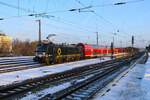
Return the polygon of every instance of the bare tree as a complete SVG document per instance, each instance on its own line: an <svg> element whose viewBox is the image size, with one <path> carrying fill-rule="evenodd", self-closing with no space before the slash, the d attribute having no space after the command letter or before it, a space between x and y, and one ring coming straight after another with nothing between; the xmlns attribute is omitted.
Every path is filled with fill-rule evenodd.
<svg viewBox="0 0 150 100"><path fill-rule="evenodd" d="M13 42L12 51L13 49L13 54L16 56L33 56L38 42L36 41L32 41L28 40L22 41L18 39L14 39Z"/></svg>

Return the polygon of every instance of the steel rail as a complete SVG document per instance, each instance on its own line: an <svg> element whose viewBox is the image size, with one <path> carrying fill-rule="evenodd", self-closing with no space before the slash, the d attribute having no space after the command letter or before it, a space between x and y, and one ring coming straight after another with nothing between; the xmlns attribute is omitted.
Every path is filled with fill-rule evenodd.
<svg viewBox="0 0 150 100"><path fill-rule="evenodd" d="M100 72L95 75L92 77L84 81L78 83L74 83L76 84L71 86L70 87L63 90L57 92L53 94L48 94L39 100L61 100L59 99L68 100L77 99L82 100L86 100L90 98L98 91L103 87L106 85L122 72L127 69L129 68L127 67L128 66L124 67L123 66L130 64L130 62L136 62L134 61L143 55L141 53L140 55L134 57L133 56L131 60L130 58L130 61L126 63L126 62L119 63L121 64L119 65L113 66L103 72ZM100 83L99 85L95 84L98 81ZM91 88L93 89L91 91L87 91L89 89ZM95 85L97 86L94 88L92 88ZM87 94L85 95L80 95L83 94L85 93ZM82 91L82 93L80 92L78 91ZM88 92L86 93L85 91L86 91ZM90 87L91 85L92 87ZM77 91L77 95L76 93Z"/></svg>
<svg viewBox="0 0 150 100"><path fill-rule="evenodd" d="M0 89L0 98L3 98L8 96L14 94L18 93L22 91L28 90L34 87L50 82L52 82L63 79L70 77L79 75L84 72L89 70L89 71L93 69L95 69L95 70L99 68L105 68L107 64L111 64L115 62L115 60L111 61L108 61L97 64L85 66L80 68L75 68L74 70L70 70L63 72L50 75L47 75L43 77L33 79L29 79L24 81L20 83L16 83L8 86L1 86Z"/></svg>
<svg viewBox="0 0 150 100"><path fill-rule="evenodd" d="M91 77L88 79L87 80L76 83L74 83L75 85L70 86L70 87L63 90L55 93L53 94L49 94L40 99L41 100L58 100L66 98L67 100L67 96L69 96L75 92L79 90L81 90L81 88L86 87L87 87L87 85L91 84L96 81L100 79L101 79L102 82L102 78L107 77L105 76L110 76L111 74L109 73L115 72L113 71L117 72L115 71L119 69L117 67L122 65L123 64L124 66L124 63L122 63L116 66L112 66L109 68L101 72L97 72L93 77Z"/></svg>
<svg viewBox="0 0 150 100"><path fill-rule="evenodd" d="M16 66L12 66L5 68L1 69L0 67L0 74L3 73L11 72L16 71L18 71L30 69L41 67L44 65L38 64L27 64L29 65L24 65Z"/></svg>
<svg viewBox="0 0 150 100"><path fill-rule="evenodd" d="M71 70L69 70L62 72L49 75L47 75L45 76L32 79L30 79L20 82L5 86L0 86L0 99L2 99L11 95L19 93L25 91L27 91L38 86L40 86L47 83L57 82L59 80L66 79L70 77L81 75L83 73L87 71L90 71L95 69L96 70L101 68L105 68L109 66L110 67L109 63L110 64L114 65L113 64L113 63L122 62L130 62L132 60L136 60L137 56L138 57L140 56L139 55L135 56L131 58L117 59L109 61L106 61L101 63L89 65L81 67L75 68Z"/></svg>

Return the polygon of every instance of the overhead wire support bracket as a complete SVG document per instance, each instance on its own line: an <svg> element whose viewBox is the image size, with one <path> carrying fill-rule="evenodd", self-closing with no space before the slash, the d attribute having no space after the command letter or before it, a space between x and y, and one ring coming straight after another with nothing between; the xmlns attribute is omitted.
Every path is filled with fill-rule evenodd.
<svg viewBox="0 0 150 100"><path fill-rule="evenodd" d="M40 17L47 18L56 17L52 15L47 15L47 13L36 13L38 14L34 13L36 14L29 14L28 16Z"/></svg>
<svg viewBox="0 0 150 100"><path fill-rule="evenodd" d="M127 3L125 2L121 2L117 3L114 3L114 5L123 5Z"/></svg>
<svg viewBox="0 0 150 100"><path fill-rule="evenodd" d="M88 9L92 8L92 6L89 6L81 8L71 9L67 11L72 11L85 12L94 12L91 10L85 10Z"/></svg>
<svg viewBox="0 0 150 100"><path fill-rule="evenodd" d="M95 12L92 10L87 10L85 11L79 10L79 12Z"/></svg>

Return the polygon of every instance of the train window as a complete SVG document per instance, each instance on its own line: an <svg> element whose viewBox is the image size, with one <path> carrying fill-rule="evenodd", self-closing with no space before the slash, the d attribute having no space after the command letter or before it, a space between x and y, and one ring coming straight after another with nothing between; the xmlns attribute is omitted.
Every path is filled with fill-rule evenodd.
<svg viewBox="0 0 150 100"><path fill-rule="evenodd" d="M43 45L37 47L37 52L45 52L47 49L47 44L43 44Z"/></svg>

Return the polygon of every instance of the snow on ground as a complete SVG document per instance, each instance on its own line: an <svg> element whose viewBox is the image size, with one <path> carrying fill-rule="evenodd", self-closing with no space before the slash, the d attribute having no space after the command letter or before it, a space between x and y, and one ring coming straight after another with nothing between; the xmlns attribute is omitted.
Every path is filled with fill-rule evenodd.
<svg viewBox="0 0 150 100"><path fill-rule="evenodd" d="M146 99L146 100L150 100L150 56L146 64L145 65L146 70L144 76L143 80L142 81L141 86L144 92Z"/></svg>
<svg viewBox="0 0 150 100"><path fill-rule="evenodd" d="M37 100L43 97L48 94L54 93L60 90L62 90L70 86L71 85L68 81L67 83L64 83L60 85L46 89L37 93L30 93L30 92L24 97L19 100Z"/></svg>
<svg viewBox="0 0 150 100"><path fill-rule="evenodd" d="M41 77L45 75L46 75L62 72L68 70L70 70L77 67L81 67L86 65L95 64L103 61L110 60L109 58L105 58L105 59L100 61L100 59L98 58L94 59L90 59L79 61L67 63L54 65L48 66L39 67L39 68L30 69L19 71L4 73L0 74L0 87L6 85L12 84L14 83L18 83L25 80L34 78Z"/></svg>
<svg viewBox="0 0 150 100"><path fill-rule="evenodd" d="M74 80L69 81L71 82L66 82L62 84L55 86L50 87L37 92L32 92L34 93L29 92L28 95L27 93L25 97L19 98L21 100L37 100L47 95L48 94L52 94L67 88L71 86L72 85L72 81ZM81 79L76 80L75 78L75 81L76 83L81 82L93 76L94 74L93 75L89 75Z"/></svg>
<svg viewBox="0 0 150 100"><path fill-rule="evenodd" d="M18 56L14 57L0 57L0 60L7 59L18 59L29 58L33 58L35 56Z"/></svg>
<svg viewBox="0 0 150 100"><path fill-rule="evenodd" d="M97 94L97 96L93 99L96 100L150 100L150 58L149 58L147 63L145 64L138 64L134 67L132 68L134 69L128 69L130 70L129 73L128 73L122 78L117 82L117 81L112 84L117 84L114 86L111 85L110 91L105 93L105 94L103 97L101 94ZM146 73L145 73L145 69L146 69ZM145 74L144 76L144 72Z"/></svg>
<svg viewBox="0 0 150 100"><path fill-rule="evenodd" d="M94 99L96 100L100 100L98 99L103 100L145 100L143 94L142 94L143 92L140 87L141 87L141 78L143 77L145 70L144 65L138 64L139 65L135 65L137 66L135 67L127 74L120 80L118 81L120 82L116 83L116 86L112 87L111 86L111 90L103 96L102 97L98 96Z"/></svg>

